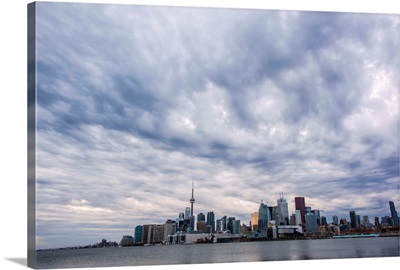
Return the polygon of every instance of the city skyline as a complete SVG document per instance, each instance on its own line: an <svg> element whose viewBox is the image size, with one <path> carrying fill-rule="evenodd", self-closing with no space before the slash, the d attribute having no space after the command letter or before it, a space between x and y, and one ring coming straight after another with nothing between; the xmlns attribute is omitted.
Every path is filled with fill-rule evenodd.
<svg viewBox="0 0 400 270"><path fill-rule="evenodd" d="M399 210L398 151L398 57L398 17L393 15L225 9L187 8L51 3L37 3L37 248L93 243L107 234L114 240L131 231L135 223L161 223L190 207L190 181L196 182L195 214L214 211L217 219L228 213L247 223L262 199L274 206L279 193L283 192L292 213L294 209L294 197L305 197L307 206L343 217L352 210L371 217L390 214L386 201L393 201Z"/></svg>
<svg viewBox="0 0 400 270"><path fill-rule="evenodd" d="M269 203L262 200L259 203L258 211L249 213L249 219L239 220L241 225L243 224L251 228L255 225L251 222L253 218L252 217L255 212L257 213L257 226L260 220L259 217L259 211L263 211L261 206L265 204L268 214L267 222L273 219L279 226L279 220L274 219L267 207L280 209L278 213L288 218L285 224L280 225L295 225L290 223L290 217L295 215L297 210L301 211L301 206L297 209L296 202L298 199L300 205L304 205L304 216L301 220L303 224L307 224L305 216L312 211L313 214L318 211L318 224L321 225L321 219L324 218L327 224L332 223L336 225L340 223L339 220L346 220L353 227L355 227L356 219L355 221L356 216L366 218L371 217L371 220L378 218L380 223L383 219L388 217L393 218L394 226L398 226L399 219L394 202L389 200L388 203L389 215L387 212L372 216L365 213L361 213L354 210L349 210L346 217L346 215L341 216L336 213L330 213L326 215L324 210L312 207L307 204L304 197L294 197L294 210L290 211L288 205L286 205L286 210L282 210L280 204L287 201L283 193L280 193L276 203ZM217 216L212 209L208 210L205 215L203 212L194 213L192 201L194 190L192 181L192 196L189 201L192 207L185 207L185 212L180 212L174 217L169 218L165 221L175 221L186 219L194 218L194 224L190 223L190 226L195 226L190 229L193 230L199 230L196 224L200 221L206 221L208 225L209 216L208 218L209 213L212 213L214 226L216 229L217 225L217 221L221 218L236 218L236 216L225 213L221 213ZM136 224L132 227L140 226L145 224ZM306 208L308 208L310 212L306 212ZM148 223L152 225L157 223ZM284 222L284 217L281 221ZM163 221L159 224L165 223ZM303 217L301 213L301 217Z"/></svg>

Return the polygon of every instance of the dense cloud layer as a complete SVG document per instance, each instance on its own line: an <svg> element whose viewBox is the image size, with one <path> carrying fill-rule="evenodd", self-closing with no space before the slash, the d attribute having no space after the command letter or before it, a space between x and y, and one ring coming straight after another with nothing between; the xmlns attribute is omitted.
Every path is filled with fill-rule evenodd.
<svg viewBox="0 0 400 270"><path fill-rule="evenodd" d="M370 14L305 12L74 4L38 3L37 8L37 116L38 124L37 137L38 247L92 243L105 237L118 241L123 234L131 234L135 225L150 223L161 223L169 218L173 219L189 205L191 182L195 180L195 213L214 211L217 218L227 214L248 223L251 212L257 211L261 198L274 206L280 192L284 192L290 209L294 211L294 196L305 196L307 205L324 210L326 216L337 215L348 218L348 210L355 210L361 215L380 216L389 215L388 200L398 202L398 135L398 74L399 22L397 16Z"/></svg>

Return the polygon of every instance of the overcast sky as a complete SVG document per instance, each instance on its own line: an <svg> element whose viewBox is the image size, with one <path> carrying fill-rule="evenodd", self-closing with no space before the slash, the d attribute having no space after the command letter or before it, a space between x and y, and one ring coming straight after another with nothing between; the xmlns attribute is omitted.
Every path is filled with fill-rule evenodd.
<svg viewBox="0 0 400 270"><path fill-rule="evenodd" d="M294 196L304 196L307 206L325 211L322 215L349 218L349 210L371 218L390 215L388 200L394 201L399 208L399 111L398 107L399 41L399 17L394 15L194 8L155 7L118 5L68 4L38 2L37 10L37 247L41 248L91 244L104 238L118 242L124 234L132 234L136 224L164 223L166 219L175 219L190 203L192 179L195 183L195 213L214 211L217 219L227 214L248 223L251 212L257 211L261 199L274 207L281 191L288 202L290 211L294 211Z"/></svg>

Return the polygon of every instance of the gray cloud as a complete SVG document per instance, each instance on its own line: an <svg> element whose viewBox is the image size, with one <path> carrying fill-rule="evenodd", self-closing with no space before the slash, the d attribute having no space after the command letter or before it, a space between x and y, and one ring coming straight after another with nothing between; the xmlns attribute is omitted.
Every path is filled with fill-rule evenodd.
<svg viewBox="0 0 400 270"><path fill-rule="evenodd" d="M69 236L70 243L84 244L105 235L116 241L124 234L131 234L135 225L165 221L178 215L189 203L191 180L195 178L196 192L195 213L214 211L218 218L223 215L234 216L247 223L251 212L257 211L259 200L263 199L274 205L279 192L284 192L293 211L295 196L305 196L308 205L325 210L327 216L336 214L347 218L349 209L371 216L388 214L387 200L398 201L398 56L398 17L392 15L249 10L39 3L37 17L38 122L37 183L39 247L53 246L52 241Z"/></svg>

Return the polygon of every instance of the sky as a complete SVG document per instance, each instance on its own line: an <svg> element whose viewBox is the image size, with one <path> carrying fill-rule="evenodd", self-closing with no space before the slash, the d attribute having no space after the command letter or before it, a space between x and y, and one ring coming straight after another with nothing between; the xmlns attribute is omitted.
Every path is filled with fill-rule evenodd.
<svg viewBox="0 0 400 270"><path fill-rule="evenodd" d="M119 242L123 235L132 234L136 225L159 223L174 219L190 205L192 180L195 186L194 214L213 211L217 219L227 214L248 223L251 213L257 211L261 200L274 207L281 191L288 202L290 213L294 210L294 196L305 197L306 205L323 211L322 215L349 218L349 210L371 218L390 215L388 201L394 201L399 210L399 110L398 106L399 42L399 17L395 15L319 12L276 11L242 9L160 7L151 6L52 3L38 2L37 7L37 214L37 248L92 244L105 239Z"/></svg>

